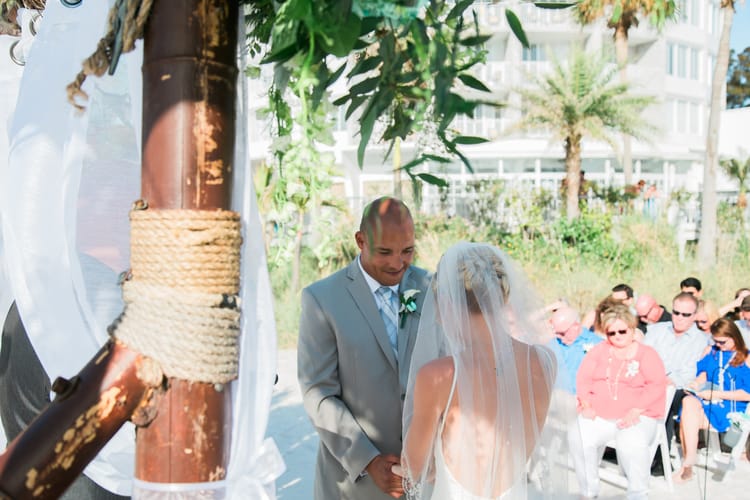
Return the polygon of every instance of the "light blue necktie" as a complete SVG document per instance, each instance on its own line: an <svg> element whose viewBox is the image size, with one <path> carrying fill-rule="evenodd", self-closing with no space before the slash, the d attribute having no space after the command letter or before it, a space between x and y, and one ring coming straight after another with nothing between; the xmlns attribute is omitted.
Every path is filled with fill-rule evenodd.
<svg viewBox="0 0 750 500"><path fill-rule="evenodd" d="M390 343L397 358L398 358L398 318L397 305L393 299L397 297L390 287L381 286L376 292L379 298L379 312L384 322Z"/></svg>

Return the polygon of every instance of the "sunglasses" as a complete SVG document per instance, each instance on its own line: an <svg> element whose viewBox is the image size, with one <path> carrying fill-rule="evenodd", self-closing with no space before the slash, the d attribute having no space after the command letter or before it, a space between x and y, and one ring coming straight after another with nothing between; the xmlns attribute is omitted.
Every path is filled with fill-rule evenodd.
<svg viewBox="0 0 750 500"><path fill-rule="evenodd" d="M721 340L713 339L714 343L717 345L721 346L725 345L728 341L729 340Z"/></svg>
<svg viewBox="0 0 750 500"><path fill-rule="evenodd" d="M626 329L622 329L624 330L618 330L608 331L606 332L607 336L613 336L617 334L622 335L629 333L630 332Z"/></svg>
<svg viewBox="0 0 750 500"><path fill-rule="evenodd" d="M704 325L708 323L708 320L696 320L696 324L700 325Z"/></svg>
<svg viewBox="0 0 750 500"><path fill-rule="evenodd" d="M672 312L672 315L677 316L690 317L694 315L696 313L692 312L694 313L679 312L679 311L673 309L671 312Z"/></svg>

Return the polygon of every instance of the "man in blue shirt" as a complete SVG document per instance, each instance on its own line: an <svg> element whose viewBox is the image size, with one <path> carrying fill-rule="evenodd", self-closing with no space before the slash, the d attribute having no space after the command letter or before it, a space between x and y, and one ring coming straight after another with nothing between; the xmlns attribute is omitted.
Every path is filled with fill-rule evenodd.
<svg viewBox="0 0 750 500"><path fill-rule="evenodd" d="M576 379L577 371L585 354L595 345L603 340L590 330L582 326L578 313L569 306L563 306L555 311L549 320L556 338L551 341L551 346L555 353L558 360L558 365L562 367L560 380L563 388L571 393L576 394Z"/></svg>

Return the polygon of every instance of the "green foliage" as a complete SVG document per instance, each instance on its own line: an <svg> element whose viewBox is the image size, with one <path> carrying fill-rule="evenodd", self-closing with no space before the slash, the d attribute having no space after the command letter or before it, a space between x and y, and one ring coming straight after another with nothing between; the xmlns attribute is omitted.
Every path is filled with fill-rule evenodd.
<svg viewBox="0 0 750 500"><path fill-rule="evenodd" d="M750 175L750 156L748 156L743 159L737 158L724 158L719 161L722 170L730 177L738 181L739 186L739 190L741 194L744 194L747 188L747 182Z"/></svg>
<svg viewBox="0 0 750 500"><path fill-rule="evenodd" d="M619 25L629 30L631 26L637 26L639 16L648 18L651 24L661 31L667 20L674 18L676 11L675 0L579 0L574 9L575 14L581 24L589 24L595 22L598 18L606 17L608 26L613 28Z"/></svg>
<svg viewBox="0 0 750 500"><path fill-rule="evenodd" d="M732 50L730 54L729 68L727 74L727 85L726 90L727 108L740 108L750 106L750 47L747 47L739 54Z"/></svg>
<svg viewBox="0 0 750 500"><path fill-rule="evenodd" d="M358 161L362 165L366 148L374 131L377 121L385 125L380 139L393 143L398 138L403 139L421 128L425 122L438 123L436 132L447 152L467 161L457 147L474 139L453 137L448 126L460 114L471 116L481 101L466 96L462 88L488 92L488 88L469 73L473 67L484 60L483 44L489 37L481 34L471 1L452 2L440 0L429 0L419 16L415 16L417 9L391 2L336 0L286 0L273 12L271 2L250 3L252 11L248 18L251 28L249 42L251 47L270 45L263 62L275 64L277 93L285 94L287 82L299 100L300 123L304 136L315 137L307 120L325 100L325 95L331 85L345 75L348 82L348 93L335 101L335 105L346 107L347 118L359 111L360 138ZM280 127L276 129L280 136L292 134L289 130ZM349 58L349 66L339 58Z"/></svg>
<svg viewBox="0 0 750 500"><path fill-rule="evenodd" d="M747 257L750 246L747 236L736 230L743 213L734 205L722 204L719 211L722 236L719 242L719 252L722 257L714 273L701 276L694 253L690 247L685 262L678 262L674 230L661 221L654 222L638 215L624 216L584 211L580 219L573 221L547 219L537 225L536 231L528 231L526 227L536 225L527 219L516 227L499 230L490 224L458 217L415 215L417 245L416 264L430 270L435 270L439 258L449 246L460 240L489 242L503 248L523 267L545 301L550 302L564 297L581 312L589 310L619 282L628 283L641 293L650 293L661 303L668 303L677 292L679 281L690 274L703 278L707 298L723 304L730 299L736 289L750 283L750 262ZM313 231L318 240L303 248L301 280L303 286L347 265L357 252L353 237L356 221L340 212L332 212L324 224ZM280 345L288 347L295 345L299 314L299 293L289 289L290 267L280 263L270 267L276 301L275 306ZM539 199L541 204L550 194L541 191L534 195L519 193L504 193L507 206L516 207L520 214L534 214L534 210L544 212L544 208L525 208L518 200ZM491 220L495 215L485 214Z"/></svg>
<svg viewBox="0 0 750 500"><path fill-rule="evenodd" d="M608 63L604 55L593 56L577 49L571 56L566 67L555 60L552 72L534 77L535 85L515 90L521 97L521 107L522 117L511 129L525 131L547 129L551 131L553 136L563 142L565 153L567 195L566 212L569 218L576 218L579 212L578 197L580 177L581 145L584 138L605 141L617 150L617 137L623 133L638 138L646 139L649 132L653 132L655 128L642 118L642 111L655 100L651 96L630 95L628 83L617 83L617 66Z"/></svg>

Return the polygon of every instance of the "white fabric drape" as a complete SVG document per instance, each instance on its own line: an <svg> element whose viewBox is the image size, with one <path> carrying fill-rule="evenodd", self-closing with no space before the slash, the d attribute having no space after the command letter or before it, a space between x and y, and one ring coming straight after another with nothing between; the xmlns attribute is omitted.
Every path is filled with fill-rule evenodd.
<svg viewBox="0 0 750 500"><path fill-rule="evenodd" d="M80 69L81 61L94 50L105 29L110 2L84 1L79 8L68 9L59 2L48 2L24 68L17 102L9 130L8 161L0 163L2 234L11 289L34 348L50 378L75 375L107 339L106 328L123 308L118 275L129 267L129 208L140 197L141 49L122 55L115 75L88 79L83 87L90 96L85 113L79 115L67 101L65 88ZM241 498L273 498L273 481L283 470L283 464L273 443L264 440L275 370L275 332L271 292L251 175L244 175L249 163L246 148L244 93L240 94L233 208L241 214L243 236L241 290L242 322L240 378L231 385L234 403L231 458L226 481L210 485L215 498L233 497L233 490L242 490ZM86 475L112 492L127 495L132 493L134 457L134 428L128 423L85 470ZM134 495L143 494L153 489L141 483ZM0 113L8 113L11 106L5 103Z"/></svg>

